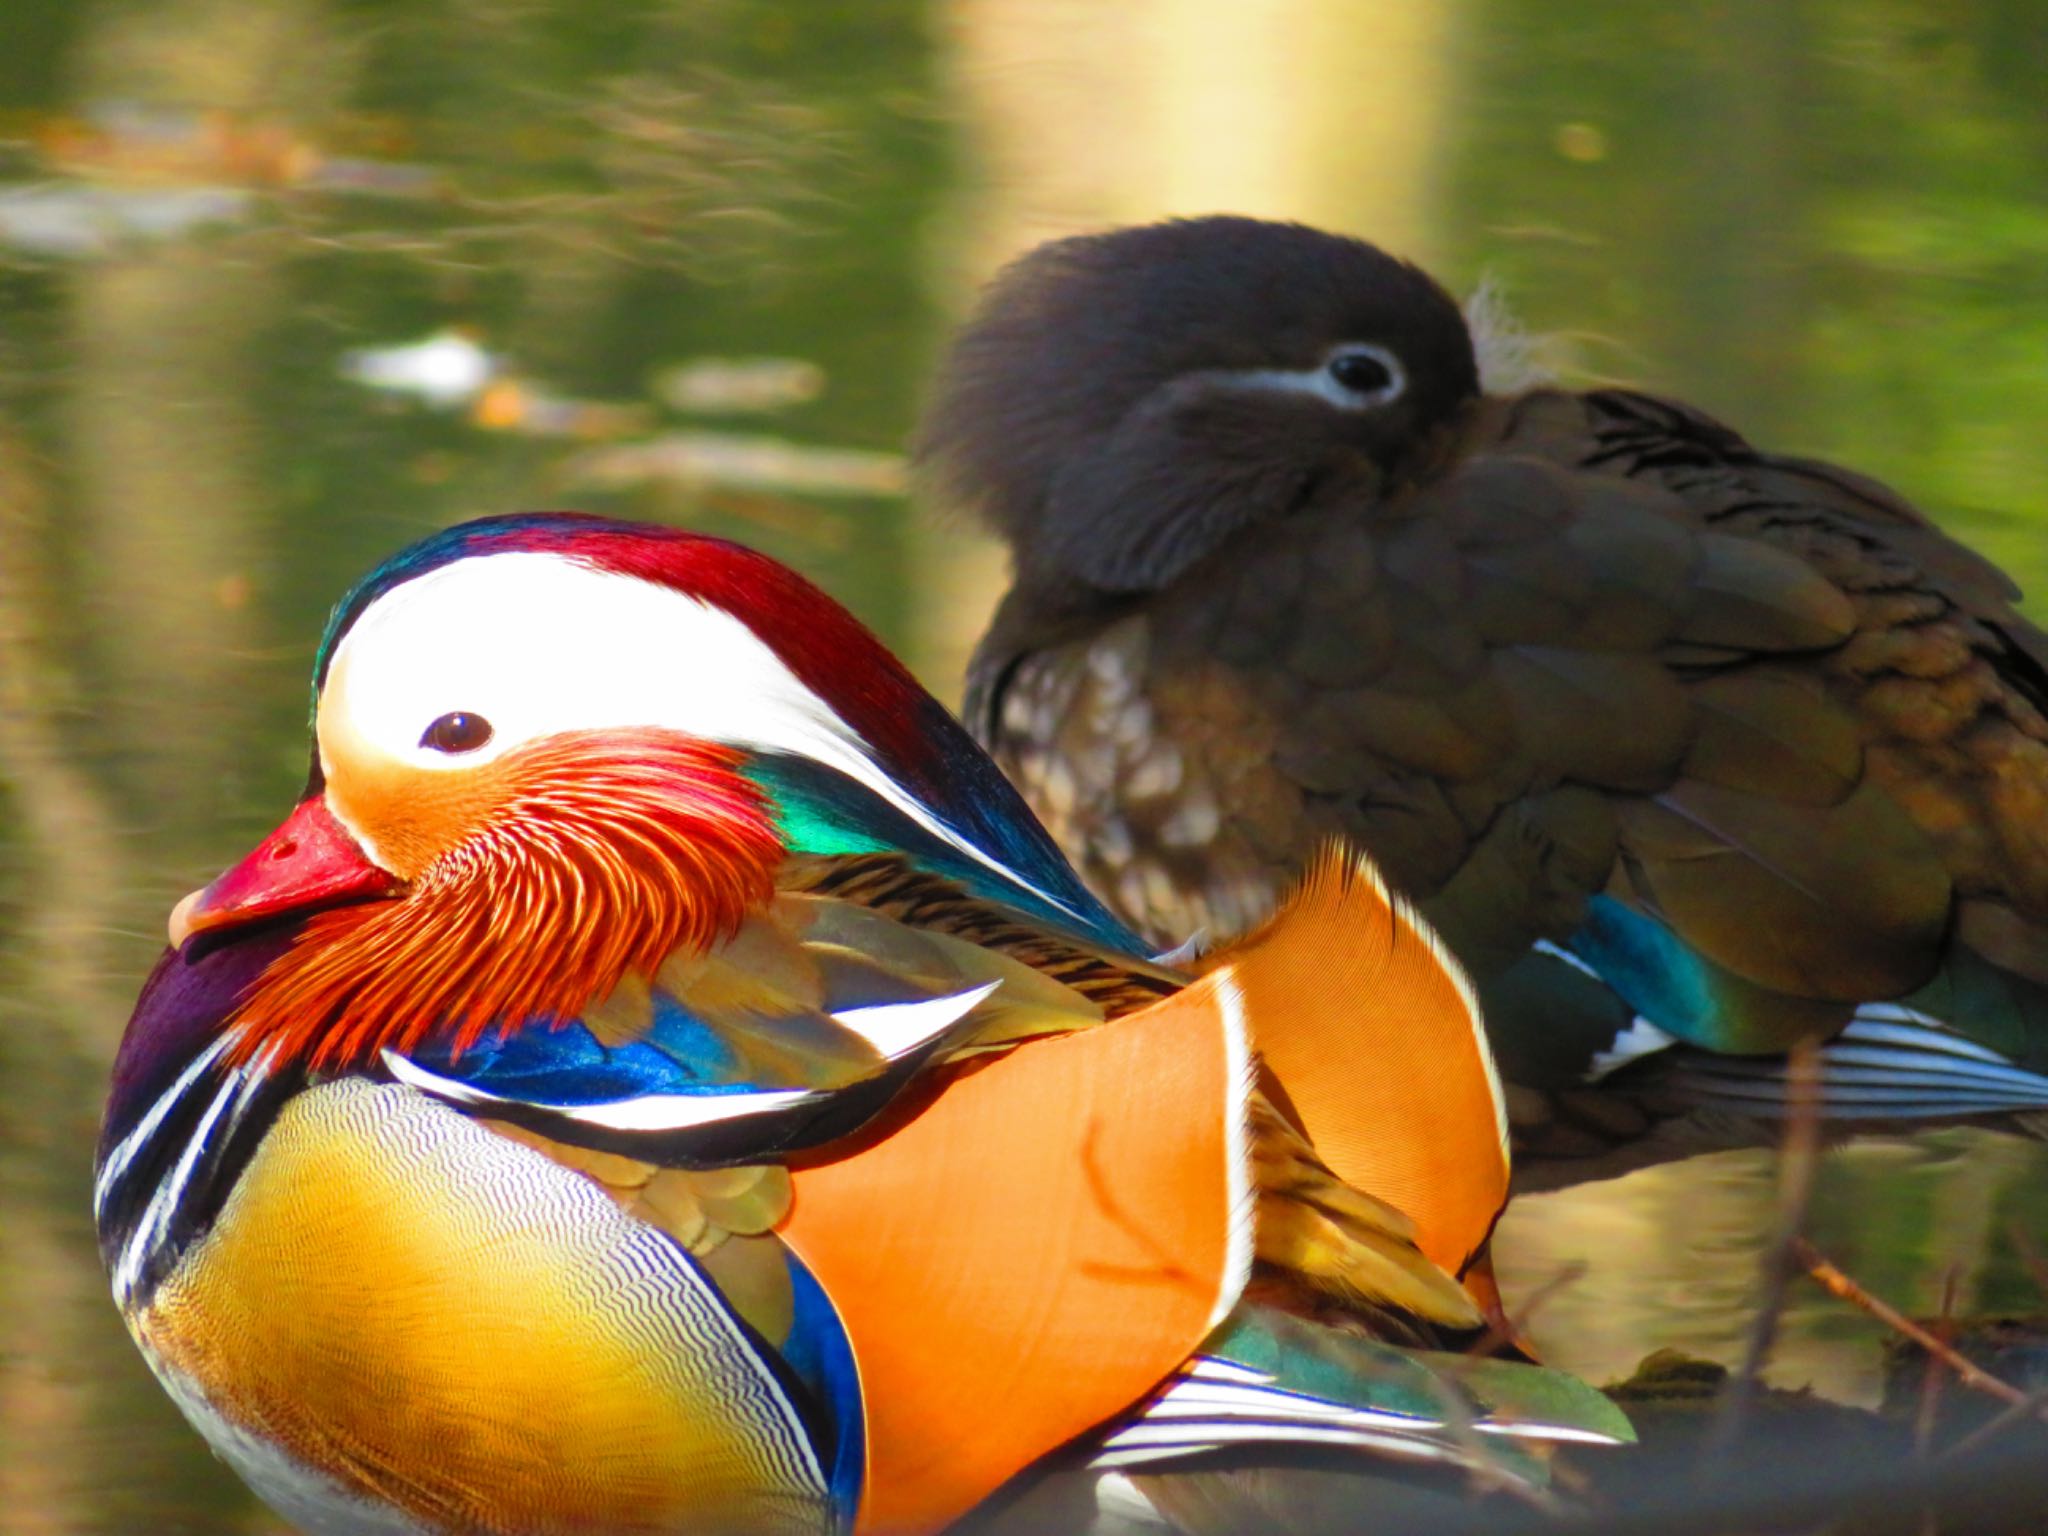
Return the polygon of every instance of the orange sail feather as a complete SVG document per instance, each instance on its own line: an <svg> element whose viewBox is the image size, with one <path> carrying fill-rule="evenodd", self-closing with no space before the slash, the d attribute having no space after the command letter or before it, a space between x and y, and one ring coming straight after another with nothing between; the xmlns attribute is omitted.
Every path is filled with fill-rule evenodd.
<svg viewBox="0 0 2048 1536"><path fill-rule="evenodd" d="M1345 1181L1398 1207L1415 1222L1417 1246L1438 1266L1460 1275L1484 1243L1507 1196L1509 1161L1502 1096L1475 999L1457 965L1416 915L1389 892L1365 856L1332 844L1315 860L1301 886L1267 926L1214 958L1241 987L1253 1045L1321 1158Z"/></svg>
<svg viewBox="0 0 2048 1536"><path fill-rule="evenodd" d="M1248 1058L1234 983L1214 975L1149 1009L1105 1027L1024 1046L963 1073L914 1118L858 1151L795 1171L793 1209L780 1231L830 1295L851 1339L867 1411L867 1476L858 1532L923 1532L950 1523L1039 1456L1139 1401L1185 1362L1237 1300L1249 1270L1252 1216L1245 1135Z"/></svg>

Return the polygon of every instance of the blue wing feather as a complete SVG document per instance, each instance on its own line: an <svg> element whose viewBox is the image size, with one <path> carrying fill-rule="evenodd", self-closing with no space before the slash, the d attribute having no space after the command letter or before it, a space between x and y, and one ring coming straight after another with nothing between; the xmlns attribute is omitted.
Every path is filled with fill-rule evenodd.
<svg viewBox="0 0 2048 1536"><path fill-rule="evenodd" d="M729 1043L670 995L656 989L650 1027L643 1039L607 1046L580 1019L553 1026L541 1020L487 1036L457 1053L448 1037L408 1052L416 1066L496 1096L557 1108L580 1107L654 1095L748 1093L803 1084L750 1082L734 1073L739 1059Z"/></svg>
<svg viewBox="0 0 2048 1536"><path fill-rule="evenodd" d="M662 989L654 988L651 1022L635 1040L609 1044L584 1022L531 1021L457 1050L451 1033L404 1053L385 1051L384 1066L394 1078L473 1112L503 1118L570 1143L678 1166L717 1166L775 1158L849 1134L878 1113L926 1066L944 1057L980 1026L974 1008L995 989L993 983L938 997L911 995L902 1007L924 1016L912 1025L890 1021L900 1043L886 1053L870 1050L863 1070L822 1083L791 1074L773 1078L750 1070L715 1026ZM853 1013L809 1019L859 1034Z"/></svg>
<svg viewBox="0 0 2048 1536"><path fill-rule="evenodd" d="M849 1527L858 1508L865 1474L865 1426L859 1374L845 1329L820 1284L793 1253L787 1255L794 1302L793 1326L779 1353L795 1375L809 1388L823 1410L832 1432L828 1484L834 1505Z"/></svg>

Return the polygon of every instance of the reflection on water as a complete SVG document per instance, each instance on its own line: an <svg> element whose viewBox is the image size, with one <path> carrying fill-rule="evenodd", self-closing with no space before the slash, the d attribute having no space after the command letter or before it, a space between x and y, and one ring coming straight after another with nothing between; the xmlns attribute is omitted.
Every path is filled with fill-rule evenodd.
<svg viewBox="0 0 2048 1536"><path fill-rule="evenodd" d="M1732 1364L1742 1358L1758 1276L1757 1255L1768 1240L1776 1210L1777 1168L1772 1153L1730 1152L1630 1175L1605 1185L1531 1197L1511 1207L1497 1237L1504 1289L1525 1297L1573 1264L1584 1264L1584 1275L1541 1301L1531 1331L1547 1360L1602 1382L1628 1376L1651 1344L1673 1344ZM1915 1316L1937 1315L1949 1273L1955 1271L1955 1315L2041 1313L2048 1302L2008 1237L2015 1225L2039 1233L2048 1222L2048 1157L2038 1145L1970 1129L1954 1129L1918 1138L1856 1142L1831 1153L1820 1173L1809 1230L1812 1241L1869 1290ZM1766 1377L1775 1387L1811 1387L1833 1398L1875 1406L1882 1395L1880 1324L1799 1281Z"/></svg>
<svg viewBox="0 0 2048 1536"><path fill-rule="evenodd" d="M15 2L0 21L0 1083L0 1530L25 1532L271 1529L181 1425L120 1335L92 1250L85 1175L105 1064L171 901L268 828L303 772L304 675L324 607L362 567L419 531L472 513L565 502L702 526L761 544L850 600L949 694L1001 574L985 540L907 515L899 455L925 358L976 278L1033 239L1114 220L1228 207L1349 227L1425 258L1460 286L1490 273L1570 368L1662 383L1789 447L1842 456L1898 482L2046 591L2041 519L2048 348L2048 131L2034 101L2048 57L2048 8L2031 0L1624 7L1598 0L809 0L650 0L593 8L558 0ZM1500 1237L1511 1295L1580 1260L1588 1273L1548 1302L1535 1332L1558 1363L1612 1375L1659 1342L1733 1355L1773 1199L1770 1158L1744 1154L1524 1203ZM2003 1232L2048 1227L2048 1159L2039 1148L1961 1133L1838 1153L1824 1175L1817 1240L1881 1294L1926 1311L1954 1266L1965 1309L2040 1305ZM1799 1289L1774 1377L1871 1396L1870 1324Z"/></svg>

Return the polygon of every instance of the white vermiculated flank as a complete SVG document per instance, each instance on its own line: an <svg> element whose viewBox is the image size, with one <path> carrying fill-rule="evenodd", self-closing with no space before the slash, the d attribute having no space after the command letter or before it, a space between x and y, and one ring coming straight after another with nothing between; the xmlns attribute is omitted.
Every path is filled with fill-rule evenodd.
<svg viewBox="0 0 2048 1536"><path fill-rule="evenodd" d="M1207 1325L1213 1330L1234 1311L1250 1278L1254 1249L1256 1208L1250 1140L1250 1101L1254 1072L1242 991L1227 966L1212 978L1224 1037L1229 1094L1225 1107L1226 1118L1227 1192L1230 1228L1221 1285Z"/></svg>
<svg viewBox="0 0 2048 1536"><path fill-rule="evenodd" d="M270 1437L238 1424L211 1401L200 1387L157 1357L145 1342L142 1354L171 1399L219 1457L295 1529L311 1536L436 1536L436 1532L394 1507L368 1497L302 1461Z"/></svg>
<svg viewBox="0 0 2048 1536"><path fill-rule="evenodd" d="M789 670L770 646L734 614L655 582L602 570L551 552L510 551L464 558L401 584L378 598L357 618L336 649L320 700L319 731L324 763L329 742L341 740L413 769L464 772L533 742L569 732L641 728L667 729L705 741L812 759L861 783L934 836L1012 881L1022 878L939 819L881 770L854 728ZM454 711L480 716L492 727L491 740L473 751L448 754L420 744L428 725ZM359 826L348 827L375 858L379 851ZM1038 890L1055 908L1067 905Z"/></svg>

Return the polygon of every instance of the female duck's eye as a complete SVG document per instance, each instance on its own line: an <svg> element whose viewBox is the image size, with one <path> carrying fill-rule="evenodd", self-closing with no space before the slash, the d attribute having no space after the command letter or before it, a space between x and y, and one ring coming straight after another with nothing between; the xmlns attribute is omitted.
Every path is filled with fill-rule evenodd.
<svg viewBox="0 0 2048 1536"><path fill-rule="evenodd" d="M491 724L479 715L459 711L442 715L430 724L421 737L420 745L443 753L458 754L474 751L489 742L493 733Z"/></svg>
<svg viewBox="0 0 2048 1536"><path fill-rule="evenodd" d="M1332 380L1347 392L1361 396L1388 399L1399 393L1403 381L1397 367L1389 355L1376 348L1361 349L1339 352L1327 362L1326 369Z"/></svg>

